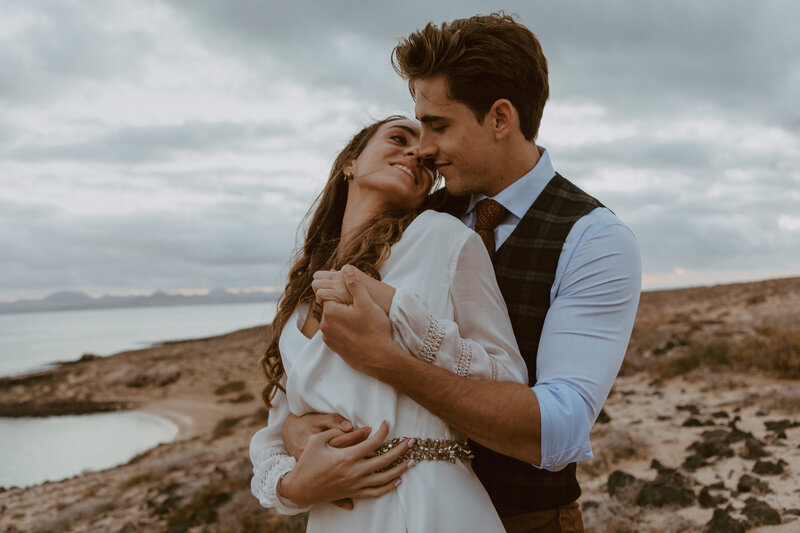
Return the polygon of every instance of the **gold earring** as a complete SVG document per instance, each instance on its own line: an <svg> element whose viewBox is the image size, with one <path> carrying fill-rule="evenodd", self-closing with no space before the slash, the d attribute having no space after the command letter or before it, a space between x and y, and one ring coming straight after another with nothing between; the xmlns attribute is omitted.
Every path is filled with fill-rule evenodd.
<svg viewBox="0 0 800 533"><path fill-rule="evenodd" d="M344 174L343 178L345 182L351 181L353 179L353 175L350 173L344 172Z"/></svg>

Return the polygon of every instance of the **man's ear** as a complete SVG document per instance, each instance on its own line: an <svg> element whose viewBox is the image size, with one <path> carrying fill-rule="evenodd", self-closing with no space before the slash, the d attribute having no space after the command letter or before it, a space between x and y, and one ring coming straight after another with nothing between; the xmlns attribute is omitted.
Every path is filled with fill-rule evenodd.
<svg viewBox="0 0 800 533"><path fill-rule="evenodd" d="M519 117L516 109L508 99L497 99L494 103L487 114L486 120L490 120L493 131L497 140L507 138L515 129L519 130Z"/></svg>

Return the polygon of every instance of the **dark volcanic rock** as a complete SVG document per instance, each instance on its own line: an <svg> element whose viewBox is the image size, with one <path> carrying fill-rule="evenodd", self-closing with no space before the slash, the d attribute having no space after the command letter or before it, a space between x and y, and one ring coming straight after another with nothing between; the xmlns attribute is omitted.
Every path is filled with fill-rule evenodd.
<svg viewBox="0 0 800 533"><path fill-rule="evenodd" d="M604 409L601 409L601 410L597 418L596 422L602 424L606 424L610 422L612 418L608 415Z"/></svg>
<svg viewBox="0 0 800 533"><path fill-rule="evenodd" d="M703 530L704 533L745 533L746 529L740 522L731 517L727 511L722 509L716 509L711 520L708 522Z"/></svg>
<svg viewBox="0 0 800 533"><path fill-rule="evenodd" d="M658 507L673 506L685 507L693 504L695 500L695 494L689 489L680 486L663 479L656 479L656 480L645 483L639 493L636 500L637 505Z"/></svg>
<svg viewBox="0 0 800 533"><path fill-rule="evenodd" d="M706 430L701 433L701 437L706 440L727 440L730 434L729 430L721 429L715 429L713 430Z"/></svg>
<svg viewBox="0 0 800 533"><path fill-rule="evenodd" d="M795 427L800 426L800 422L793 422L787 419L777 421L765 421L764 423L767 430L771 431L780 432L786 429Z"/></svg>
<svg viewBox="0 0 800 533"><path fill-rule="evenodd" d="M784 469L781 462L775 463L768 461L757 461L753 468L753 472L757 474L766 475L777 475L783 473Z"/></svg>
<svg viewBox="0 0 800 533"><path fill-rule="evenodd" d="M660 463L657 459L653 459L650 464L650 468L655 469L659 475L669 475L675 473L677 469L667 467Z"/></svg>
<svg viewBox="0 0 800 533"><path fill-rule="evenodd" d="M670 468L663 465L658 460L654 459L649 466L657 471L657 479L665 480L680 486L690 486L690 481L685 477L675 468Z"/></svg>
<svg viewBox="0 0 800 533"><path fill-rule="evenodd" d="M712 413L712 415L715 418L729 418L729 414L725 411L719 411Z"/></svg>
<svg viewBox="0 0 800 533"><path fill-rule="evenodd" d="M687 411L693 415L699 415L699 410L696 405L692 404L688 404L684 405L677 405L676 408L677 410L682 411L680 410Z"/></svg>
<svg viewBox="0 0 800 533"><path fill-rule="evenodd" d="M725 440L729 443L733 443L748 439L749 438L755 438L751 433L743 431L733 426Z"/></svg>
<svg viewBox="0 0 800 533"><path fill-rule="evenodd" d="M724 457L731 457L735 454L733 450L723 439L711 439L713 440L699 441L694 443L688 448L695 450L700 455L706 458L715 456Z"/></svg>
<svg viewBox="0 0 800 533"><path fill-rule="evenodd" d="M702 427L704 424L698 419L694 417L691 417L685 421L682 425L684 427Z"/></svg>
<svg viewBox="0 0 800 533"><path fill-rule="evenodd" d="M769 489L768 483L762 481L756 477L748 474L743 474L740 479L737 485L737 490L740 492L753 492L764 493L768 491Z"/></svg>
<svg viewBox="0 0 800 533"><path fill-rule="evenodd" d="M763 525L776 525L782 523L780 515L777 511L764 502L758 500L750 496L745 502L745 507L742 512L750 521L754 526Z"/></svg>
<svg viewBox="0 0 800 533"><path fill-rule="evenodd" d="M633 484L637 481L635 477L629 474L619 470L615 470L609 477L607 482L609 495L617 496L623 488Z"/></svg>
<svg viewBox="0 0 800 533"><path fill-rule="evenodd" d="M746 453L743 454L742 457L748 459L757 459L771 455L763 449L764 443L753 437L749 437L746 441Z"/></svg>
<svg viewBox="0 0 800 533"><path fill-rule="evenodd" d="M695 453L694 455L688 456L682 465L683 468L690 471L693 471L704 466L708 466L708 463L703 456Z"/></svg>
<svg viewBox="0 0 800 533"><path fill-rule="evenodd" d="M709 487L703 487L700 492L698 498L698 503L704 508L714 508L727 502L727 499L721 496L714 496L710 494Z"/></svg>

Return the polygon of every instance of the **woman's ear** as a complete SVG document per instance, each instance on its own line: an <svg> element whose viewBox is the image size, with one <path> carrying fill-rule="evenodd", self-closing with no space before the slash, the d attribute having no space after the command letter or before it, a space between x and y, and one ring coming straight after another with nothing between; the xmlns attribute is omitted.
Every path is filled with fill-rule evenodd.
<svg viewBox="0 0 800 533"><path fill-rule="evenodd" d="M501 139L506 137L512 133L515 128L519 129L519 120L517 110L508 99L498 99L492 106L487 114L487 120L492 120L491 125L494 131L496 139Z"/></svg>
<svg viewBox="0 0 800 533"><path fill-rule="evenodd" d="M352 177L353 173L354 165L354 160L349 160L343 167L343 172L346 177Z"/></svg>

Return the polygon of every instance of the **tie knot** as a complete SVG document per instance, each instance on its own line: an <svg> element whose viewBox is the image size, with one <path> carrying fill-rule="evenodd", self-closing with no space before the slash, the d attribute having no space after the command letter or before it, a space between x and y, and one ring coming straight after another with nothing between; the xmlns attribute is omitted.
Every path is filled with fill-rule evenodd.
<svg viewBox="0 0 800 533"><path fill-rule="evenodd" d="M507 209L498 202L492 199L487 198L480 201L475 205L476 218L475 231L493 231L510 213Z"/></svg>

